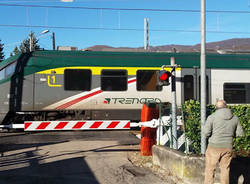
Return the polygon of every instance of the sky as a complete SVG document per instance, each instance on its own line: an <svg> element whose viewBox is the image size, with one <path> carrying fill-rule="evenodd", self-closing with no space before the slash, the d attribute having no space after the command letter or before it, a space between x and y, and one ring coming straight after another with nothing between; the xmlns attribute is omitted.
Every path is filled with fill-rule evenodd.
<svg viewBox="0 0 250 184"><path fill-rule="evenodd" d="M96 45L107 45L115 47L142 47L144 44L144 18L149 18L149 44L153 46L168 45L172 44L191 45L200 43L200 0L73 0L73 2L61 2L61 0L0 0L0 10L1 14L0 25L0 39L4 46L4 50L5 58L8 58L15 46L19 46L22 41L27 38L30 31L33 31L39 40L39 46L47 50L52 50L52 32L55 33L56 46L76 46L79 50ZM211 42L234 38L248 38L250 34L250 0L206 0L206 41ZM43 35L39 34L47 28L50 32Z"/></svg>

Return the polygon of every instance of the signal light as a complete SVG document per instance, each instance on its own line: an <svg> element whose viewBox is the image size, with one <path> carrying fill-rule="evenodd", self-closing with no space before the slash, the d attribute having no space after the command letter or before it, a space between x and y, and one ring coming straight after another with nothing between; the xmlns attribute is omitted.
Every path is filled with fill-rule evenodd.
<svg viewBox="0 0 250 184"><path fill-rule="evenodd" d="M159 75L161 81L165 81L168 77L167 73L163 73L160 77Z"/></svg>
<svg viewBox="0 0 250 184"><path fill-rule="evenodd" d="M158 85L161 86L166 86L170 85L169 80L169 79L172 75L171 72L164 70L160 70L158 73Z"/></svg>

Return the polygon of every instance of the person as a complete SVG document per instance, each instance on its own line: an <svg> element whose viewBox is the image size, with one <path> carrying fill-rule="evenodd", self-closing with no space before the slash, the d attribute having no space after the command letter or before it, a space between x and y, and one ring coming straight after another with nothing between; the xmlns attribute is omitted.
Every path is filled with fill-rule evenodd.
<svg viewBox="0 0 250 184"><path fill-rule="evenodd" d="M229 184L229 177L230 163L232 159L232 154L233 138L236 134L236 136L243 136L244 133L238 117L234 115L230 109L226 107L226 102L223 100L218 100L216 106L216 111L208 117L204 129L204 133L208 141L208 145L205 156L206 157L205 178L205 184L213 184L214 180L214 174L218 161L220 165L220 184Z"/></svg>

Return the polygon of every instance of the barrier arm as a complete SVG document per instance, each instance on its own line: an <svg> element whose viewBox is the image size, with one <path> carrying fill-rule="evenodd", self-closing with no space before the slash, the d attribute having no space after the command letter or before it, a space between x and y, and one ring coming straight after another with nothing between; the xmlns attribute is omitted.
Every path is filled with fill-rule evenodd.
<svg viewBox="0 0 250 184"><path fill-rule="evenodd" d="M9 129L24 129L24 124L10 124L6 125L0 125L0 129L6 129L4 128Z"/></svg>
<svg viewBox="0 0 250 184"><path fill-rule="evenodd" d="M26 121L22 124L16 124L0 125L1 130L2 129L6 128L7 129L24 129L24 131L43 131L64 130L92 130L97 129L101 130L110 129L115 130L113 129L120 130L129 129L133 127L139 127L143 126L145 127L156 128L162 126L171 126L171 116L164 116L160 118L162 119L153 119L149 121L141 122L132 122L129 120L86 120L64 121Z"/></svg>
<svg viewBox="0 0 250 184"><path fill-rule="evenodd" d="M151 128L156 128L160 126L170 126L171 122L171 117L169 116L164 116L160 119L153 119L149 121L147 121L136 123L131 123L130 126L133 127L139 127L143 126Z"/></svg>

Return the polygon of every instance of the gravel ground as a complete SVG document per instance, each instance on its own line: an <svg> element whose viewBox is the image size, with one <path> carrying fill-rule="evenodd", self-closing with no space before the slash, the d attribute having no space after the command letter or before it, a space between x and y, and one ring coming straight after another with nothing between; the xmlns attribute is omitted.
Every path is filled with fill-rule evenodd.
<svg viewBox="0 0 250 184"><path fill-rule="evenodd" d="M158 166L154 165L152 161L152 156L141 156L140 152L129 152L128 154L128 158L130 162L134 165L138 167L150 169L152 172L161 178L166 182L163 183L172 184L179 184L183 183L181 180L168 171L163 169Z"/></svg>

